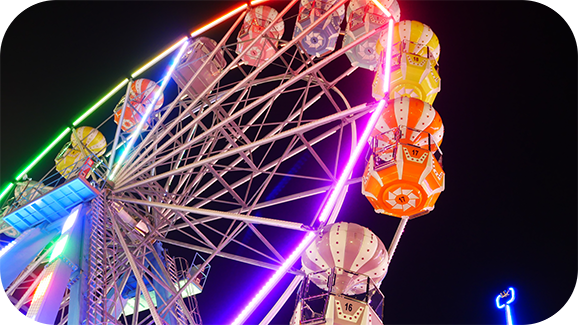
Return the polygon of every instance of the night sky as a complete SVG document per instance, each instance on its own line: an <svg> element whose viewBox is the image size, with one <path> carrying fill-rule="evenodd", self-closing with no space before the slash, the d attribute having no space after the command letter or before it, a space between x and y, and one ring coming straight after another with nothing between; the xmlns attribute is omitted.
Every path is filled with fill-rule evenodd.
<svg viewBox="0 0 578 325"><path fill-rule="evenodd" d="M445 128L443 145L446 186L432 213L409 222L381 287L386 299L384 318L386 324L504 324L504 312L495 307L495 295L511 286L517 289L517 300L513 308L517 323L537 323L557 313L572 295L577 277L577 94L577 45L571 30L559 15L541 4L523 1L400 1L402 19L418 20L430 26L441 40L440 73L443 86L433 105L442 117ZM2 188L64 128L114 86L169 45L197 27L241 3L224 1L181 1L177 2L44 2L27 9L12 22L3 39L0 55L1 98L0 181ZM242 266L235 262L215 260L205 291L198 298L204 324L219 324L231 321L271 272ZM388 247L399 219L375 213L357 185L351 186L338 221L356 222L373 230ZM235 286L220 287L220 279L233 267L247 274L254 272L254 284L241 281ZM114 108L117 99L110 101L83 124L97 126ZM29 176L38 180L53 164L52 159L60 149L58 145ZM274 323L288 323L294 300L289 301ZM216 29L206 35L218 40L223 30ZM236 305L217 306L222 296ZM358 95L372 101L369 88ZM161 70L152 70L146 74L159 78ZM286 1L275 1L271 5L280 9ZM284 39L289 40L292 31L285 29ZM260 321L255 316L248 323Z"/></svg>

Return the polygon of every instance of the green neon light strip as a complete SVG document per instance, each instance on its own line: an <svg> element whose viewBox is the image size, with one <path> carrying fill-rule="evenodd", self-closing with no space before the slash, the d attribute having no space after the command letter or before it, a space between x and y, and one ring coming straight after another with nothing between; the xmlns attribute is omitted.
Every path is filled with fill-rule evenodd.
<svg viewBox="0 0 578 325"><path fill-rule="evenodd" d="M101 99L94 105L90 108L76 120L73 122L73 126L77 126L78 125L86 118L102 105L105 102L111 97L114 95L128 83L128 79L125 79L120 83L112 90Z"/></svg>
<svg viewBox="0 0 578 325"><path fill-rule="evenodd" d="M125 86L126 86L129 80L125 79L108 93L73 122L73 126L77 126L81 123L103 104ZM54 140L26 167L18 175L15 180L18 181L27 173L51 150L71 131L67 128L61 132L59 136ZM131 75L132 77L136 77L161 60L171 53L182 44L182 43L188 39L185 37L140 68ZM0 200L2 200L10 191L14 185L13 183L9 183L0 195Z"/></svg>
<svg viewBox="0 0 578 325"><path fill-rule="evenodd" d="M74 121L72 125L77 126L111 97L113 96L128 83L128 79L125 79L78 118ZM133 73L131 77L136 77L177 49L188 38L184 37ZM18 175L15 180L19 181L23 175L28 172L65 136L71 131L68 127L22 171ZM247 4L244 4L210 23L192 32L190 37L195 37L234 15L247 8ZM3 191L0 195L0 202L14 185L13 183L10 183ZM268 1L266 0L251 1L252 6L264 2Z"/></svg>
<svg viewBox="0 0 578 325"><path fill-rule="evenodd" d="M9 183L1 193L0 195L0 199L6 195L14 186L14 183Z"/></svg>
<svg viewBox="0 0 578 325"><path fill-rule="evenodd" d="M66 129L62 131L58 137L49 144L49 146L44 149L24 170L20 172L16 178L17 182L19 180L35 166L38 162L40 160L53 148L70 132L70 128L66 128Z"/></svg>
<svg viewBox="0 0 578 325"><path fill-rule="evenodd" d="M54 246L54 248L49 259L49 262L51 262L62 253L66 245L68 239L68 235L65 235L58 240Z"/></svg>

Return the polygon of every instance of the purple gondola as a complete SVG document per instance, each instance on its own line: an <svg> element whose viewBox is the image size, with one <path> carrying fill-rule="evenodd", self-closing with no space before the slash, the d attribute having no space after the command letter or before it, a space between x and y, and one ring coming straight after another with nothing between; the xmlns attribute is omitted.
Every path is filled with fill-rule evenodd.
<svg viewBox="0 0 578 325"><path fill-rule="evenodd" d="M344 47L348 45L365 34L386 24L389 19L371 0L352 0L349 4L347 10L347 22L343 44ZM374 71L378 63L378 56L376 52L376 44L379 38L379 33L377 33L346 52L347 56L351 62L352 66L357 66ZM389 10L395 22L399 22L400 18L400 9L397 0L378 0L382 5Z"/></svg>
<svg viewBox="0 0 578 325"><path fill-rule="evenodd" d="M303 49L309 54L319 57L331 52L335 49L340 30L340 26L345 14L345 10L344 6L340 6L326 19L310 31L300 42ZM320 18L324 14L332 8L337 0L328 0L324 1L316 0L302 0L300 4L299 14L296 23L293 35L293 39L297 37L308 27Z"/></svg>

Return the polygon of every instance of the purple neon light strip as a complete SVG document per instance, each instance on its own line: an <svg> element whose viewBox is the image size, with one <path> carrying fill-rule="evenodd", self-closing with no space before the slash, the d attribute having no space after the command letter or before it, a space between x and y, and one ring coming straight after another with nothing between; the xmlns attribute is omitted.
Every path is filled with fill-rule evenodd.
<svg viewBox="0 0 578 325"><path fill-rule="evenodd" d="M232 323L234 325L242 324L262 301L265 297L280 280L290 267L295 263L302 253L309 245L315 237L315 232L309 232L293 252L282 265L265 284Z"/></svg>
<svg viewBox="0 0 578 325"><path fill-rule="evenodd" d="M387 102L385 99L379 102L371 117L338 181L321 213L319 216L319 222L325 222L333 209L338 197L351 173L356 162L369 138L369 136L382 112ZM262 301L265 297L280 280L286 272L297 260L305 249L308 247L315 237L315 233L311 232L306 235L298 246L282 265L258 292L231 324L234 325L239 325L243 323ZM384 75L384 82L389 85L391 61L391 47L392 41L393 19L389 20L388 42L386 64Z"/></svg>
<svg viewBox="0 0 578 325"><path fill-rule="evenodd" d="M318 220L322 223L328 219L333 209L338 197L350 175L356 162L369 138L370 133L374 128L378 119L381 115L381 113L386 104L386 100L381 100L372 114L370 119L354 150L339 179L320 215Z"/></svg>
<svg viewBox="0 0 578 325"><path fill-rule="evenodd" d="M109 178L109 179L113 180L117 173L119 168L125 159L128 153L134 144L136 140L137 136L141 131L145 123L153 109L154 105L160 96L165 87L168 80L174 71L189 42L185 41L182 45L177 55L170 66L169 70L165 76L161 81L161 86L155 94L151 104L146 110L138 124L136 129L132 132L130 141L129 141L116 165L114 170Z"/></svg>
<svg viewBox="0 0 578 325"><path fill-rule="evenodd" d="M380 115L387 100L383 99L379 103L370 120L364 132L361 137L360 141L356 147L346 166L327 203L324 207L319 217L319 221L323 223L328 219L337 199L343 188L364 146ZM393 19L390 18L388 28L388 42L386 52L386 59L383 77L384 89L384 94L388 92L391 68L391 53L393 30Z"/></svg>
<svg viewBox="0 0 578 325"><path fill-rule="evenodd" d="M374 111L365 129L338 182L331 194L319 217L320 222L327 220L336 202L338 196L350 175L355 164L368 139L370 134L373 129L385 106L386 100L381 100ZM309 232L289 257L259 291L232 323L234 325L242 324L278 282L290 267L295 263L302 253L311 243L315 237L315 233Z"/></svg>

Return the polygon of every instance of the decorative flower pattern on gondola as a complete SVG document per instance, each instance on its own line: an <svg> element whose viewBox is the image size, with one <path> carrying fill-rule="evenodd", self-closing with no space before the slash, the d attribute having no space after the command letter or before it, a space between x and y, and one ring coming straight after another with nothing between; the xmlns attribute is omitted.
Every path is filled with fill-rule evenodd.
<svg viewBox="0 0 578 325"><path fill-rule="evenodd" d="M331 52L335 49L340 30L340 26L345 14L345 6L341 6L334 11L327 18L312 29L305 37L301 39L300 44L307 53L319 57ZM300 4L299 14L296 23L293 35L293 39L297 37L313 24L319 21L320 17L332 8L337 0L318 1L320 0L302 0Z"/></svg>
<svg viewBox="0 0 578 325"><path fill-rule="evenodd" d="M343 44L344 47L371 31L381 27L387 23L389 19L371 0L351 0L347 9L347 22ZM376 45L380 35L377 33L346 52L347 56L353 65L374 71L376 69L378 61L378 54L376 51ZM397 0L381 0L380 3L389 10L396 22L400 20L400 9Z"/></svg>
<svg viewBox="0 0 578 325"><path fill-rule="evenodd" d="M262 35L263 30L274 22L279 13L273 8L266 6L258 6L249 10L246 15L237 39L236 54L242 53L245 49L254 39L258 39L242 58L242 61L251 66L258 66L270 58L276 53L278 41L283 36L284 30L284 24L283 20L277 21L266 34Z"/></svg>

